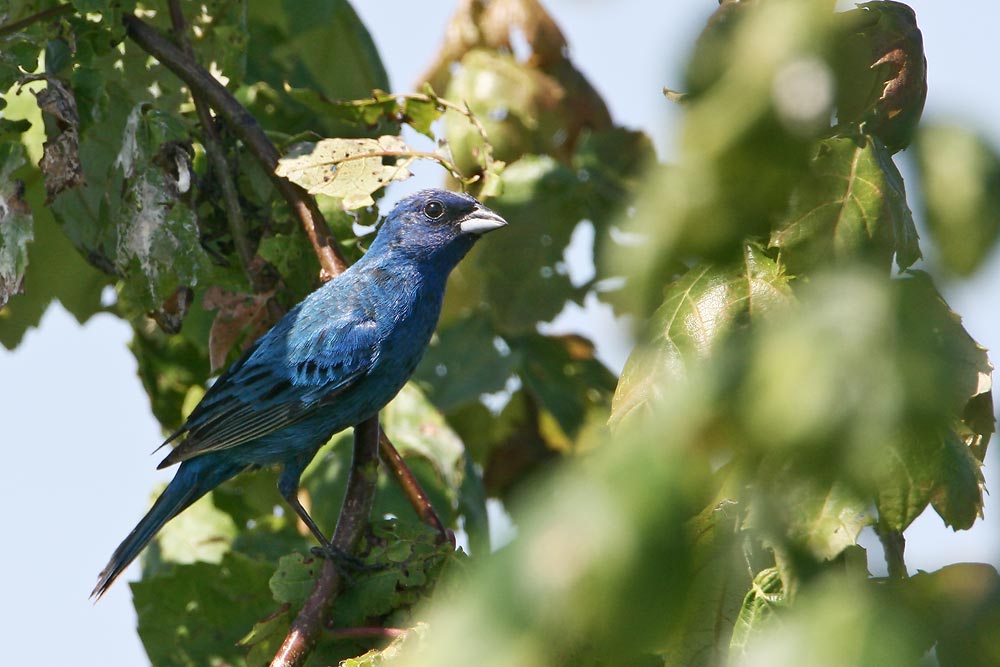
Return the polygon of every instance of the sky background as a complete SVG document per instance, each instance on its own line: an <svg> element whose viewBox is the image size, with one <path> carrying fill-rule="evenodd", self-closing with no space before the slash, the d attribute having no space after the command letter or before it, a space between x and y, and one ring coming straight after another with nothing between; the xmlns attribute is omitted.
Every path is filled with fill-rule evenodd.
<svg viewBox="0 0 1000 667"><path fill-rule="evenodd" d="M96 606L86 597L112 550L142 515L154 486L168 480L173 470L154 471L159 459L149 455L162 438L136 374L136 363L126 347L131 334L127 325L110 315L97 315L83 328L59 306L54 306L14 353L0 349L0 418L7 460L0 470L0 499L6 508L1 566L6 578L6 662L17 664L77 664L116 667L148 664L137 637L129 590L122 580ZM665 160L671 155L679 114L660 94L661 86L680 86L682 62L716 0L542 0L569 40L571 57L605 99L617 123L649 132ZM994 33L1000 22L1000 5L993 0L911 0L923 33L929 65L929 93L924 119L949 119L980 128L1000 147L1000 93L994 68L1000 60L1000 42ZM433 58L455 4L449 0L410 2L357 0L353 3L372 33L390 75L393 91L404 93ZM930 510L907 531L907 561L911 568L930 570L958 561L985 561L1000 565L1000 508L995 497L987 497L986 519L966 533L952 534ZM989 349L1000 350L1000 257L997 252L971 282L939 285L973 337ZM556 327L595 329L606 339L613 334L601 313L575 313L559 318ZM626 347L622 341L602 340L604 359L620 365ZM997 445L988 458L986 482L992 488L1000 474ZM873 557L872 570L882 567L879 557ZM439 178L431 165L425 178Z"/></svg>

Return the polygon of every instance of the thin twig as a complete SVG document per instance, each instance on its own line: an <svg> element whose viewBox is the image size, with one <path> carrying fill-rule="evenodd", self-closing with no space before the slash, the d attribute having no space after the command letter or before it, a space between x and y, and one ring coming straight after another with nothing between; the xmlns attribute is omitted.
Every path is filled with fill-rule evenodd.
<svg viewBox="0 0 1000 667"><path fill-rule="evenodd" d="M446 539L454 543L454 537L444 526L413 473L407 465L384 431L380 427L379 434L379 447L382 460L390 469L404 494L419 517L423 522L435 529Z"/></svg>
<svg viewBox="0 0 1000 667"><path fill-rule="evenodd" d="M406 635L409 631L403 628L383 627L355 627L353 628L329 628L325 630L325 636L331 639L377 638L396 638Z"/></svg>
<svg viewBox="0 0 1000 667"><path fill-rule="evenodd" d="M209 105L201 94L192 89L191 94L203 132L203 143L222 193L229 230L244 273L255 292L260 288L258 277L251 267L254 254L247 233L247 225L240 205L236 188L228 168L223 148L214 124ZM188 58L196 62L194 51L186 34L187 26L180 4L180 0L169 0L169 7L174 37Z"/></svg>
<svg viewBox="0 0 1000 667"><path fill-rule="evenodd" d="M37 22L57 17L75 11L75 7L71 4L66 4L58 5L36 13L14 22L0 26L0 38L19 31Z"/></svg>
<svg viewBox="0 0 1000 667"><path fill-rule="evenodd" d="M126 13L121 19L131 39L175 74L206 101L230 126L264 168L280 193L288 202L296 216L300 219L321 263L325 280L338 275L347 265L325 220L314 199L299 186L273 173L281 154L266 136L261 126L249 111L238 102L233 95L208 72L153 28L134 15Z"/></svg>
<svg viewBox="0 0 1000 667"><path fill-rule="evenodd" d="M353 457L344 500L332 542L335 547L348 554L354 551L367 525L373 503L378 474L379 423L376 416L355 427ZM310 594L293 623L290 630L271 663L271 667L298 667L304 664L313 649L319 636L324 631L326 617L341 585L341 578L333 561L327 558Z"/></svg>

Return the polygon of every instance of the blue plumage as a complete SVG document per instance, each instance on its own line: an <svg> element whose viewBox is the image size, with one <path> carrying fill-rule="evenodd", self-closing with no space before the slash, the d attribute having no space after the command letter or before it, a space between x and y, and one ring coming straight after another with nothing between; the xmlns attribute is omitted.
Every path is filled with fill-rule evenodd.
<svg viewBox="0 0 1000 667"><path fill-rule="evenodd" d="M250 466L282 465L278 486L280 493L322 542L326 539L296 499L300 475L322 445L335 433L372 417L394 397L412 374L437 324L448 275L481 234L506 225L504 220L469 196L440 190L423 190L402 200L386 219L367 253L347 271L310 294L262 337L214 383L183 426L163 443L180 442L158 467L180 463L179 470L154 505L112 555L91 595L100 597L164 524L207 492Z"/></svg>

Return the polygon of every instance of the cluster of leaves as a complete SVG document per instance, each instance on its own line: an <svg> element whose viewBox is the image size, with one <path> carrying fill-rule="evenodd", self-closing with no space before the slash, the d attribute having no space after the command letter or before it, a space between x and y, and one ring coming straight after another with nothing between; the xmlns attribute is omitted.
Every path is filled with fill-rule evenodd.
<svg viewBox="0 0 1000 667"><path fill-rule="evenodd" d="M484 198L513 224L474 250L452 279L439 330L412 382L383 414L383 422L446 525L467 533L475 565L415 519L401 489L380 478L372 525L361 551L366 563L333 607L330 633L319 641L309 664L691 664L844 664L910 664L934 647L941 665L995 664L1000 658L986 630L1000 622L1000 578L991 566L966 564L906 577L902 532L930 505L954 529L969 528L982 511L982 463L993 424L989 361L924 273L911 268L922 255L895 154L912 140L929 228L943 268L960 276L973 274L1000 234L1000 157L968 129L917 126L927 89L921 37L912 10L897 2L871 2L838 14L828 2L723 1L694 47L681 100L686 110L675 165L657 165L648 137L614 125L605 103L569 60L564 36L537 0L463 1L419 93L391 94L379 55L353 9L343 0L266 3L180 1L191 57L214 73L285 153L276 170L316 196L345 257L363 251L353 225L376 220L378 192L424 157L445 167L451 182ZM165 8L89 0L13 4L0 31L0 90L6 90L0 132L0 341L12 348L56 298L82 321L104 308L132 322L134 353L156 417L170 430L197 402L209 377L318 282L319 263L307 236L246 142L220 117L206 134L188 88L127 36L120 18L133 12L164 35L175 31ZM154 665L263 664L273 655L317 575L310 536L277 501L274 472L265 469L225 484L168 525L147 553L142 581L133 587L141 637ZM588 339L539 333L568 304L596 300L649 321L619 379L597 359ZM348 436L338 435L324 448L303 477L303 500L324 529L335 525L350 463ZM516 541L490 556L486 498L500 497L519 527ZM893 576L873 579L857 535L866 524L876 526ZM411 627L419 618L428 621L392 645L341 629ZM434 142L432 150L413 150L399 135L405 125ZM235 228L222 182L232 180L243 228ZM220 174L207 151L216 140L230 171ZM588 276L569 269L572 261L596 266ZM610 292L608 279L625 277L628 289Z"/></svg>
<svg viewBox="0 0 1000 667"><path fill-rule="evenodd" d="M982 462L994 423L989 360L939 294L929 273L911 268L922 254L894 153L914 140L930 227L946 269L969 275L996 244L997 201L987 194L996 176L996 154L966 130L917 126L926 92L922 46L913 11L898 2L870 2L838 15L830 3L723 2L694 47L683 96L685 111L677 164L651 169L626 227L644 242L609 251L610 273L627 275L626 307L650 315L645 334L623 370L612 404L610 432L588 431L576 446L594 453L563 466L516 503L524 513L517 541L486 565L460 600L434 606L424 644L392 665L516 664L841 665L908 665L925 658L942 665L990 665L1000 659L990 627L1000 616L1000 577L990 564L960 564L908 577L902 532L929 506L953 529L969 528L983 510ZM858 533L872 524L884 545L889 577L872 577ZM944 152L951 166L937 165L930 145Z"/></svg>

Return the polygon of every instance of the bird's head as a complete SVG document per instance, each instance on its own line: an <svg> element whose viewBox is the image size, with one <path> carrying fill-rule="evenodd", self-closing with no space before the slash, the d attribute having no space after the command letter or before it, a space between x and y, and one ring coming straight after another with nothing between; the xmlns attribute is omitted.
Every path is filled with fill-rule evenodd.
<svg viewBox="0 0 1000 667"><path fill-rule="evenodd" d="M371 246L369 252L400 254L413 259L435 263L449 271L466 254L481 235L507 225L507 221L481 204L472 196L439 189L425 189L417 192L401 200L387 217Z"/></svg>

